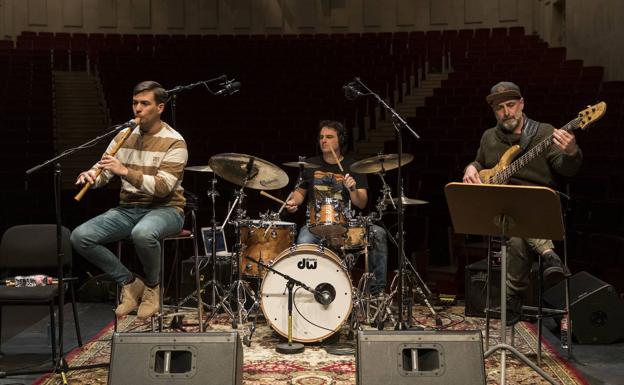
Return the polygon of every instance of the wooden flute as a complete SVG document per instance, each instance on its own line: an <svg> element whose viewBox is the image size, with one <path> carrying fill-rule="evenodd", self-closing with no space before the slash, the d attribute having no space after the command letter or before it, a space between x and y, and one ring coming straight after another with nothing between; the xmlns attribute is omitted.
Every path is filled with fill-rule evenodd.
<svg viewBox="0 0 624 385"><path fill-rule="evenodd" d="M124 143L130 136L133 131L133 127L131 125L120 140L116 144L113 148L110 153L106 153L105 155L115 156ZM76 201L80 201L86 193L93 185L87 181L79 192L74 198ZM98 168L95 173L95 180L100 175L103 169L102 168ZM136 123L134 126L135 127L140 124L140 118L136 118L132 120Z"/></svg>

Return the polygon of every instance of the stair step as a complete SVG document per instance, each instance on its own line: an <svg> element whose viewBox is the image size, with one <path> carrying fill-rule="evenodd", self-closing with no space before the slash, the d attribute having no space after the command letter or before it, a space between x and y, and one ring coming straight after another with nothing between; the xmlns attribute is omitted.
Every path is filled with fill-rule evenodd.
<svg viewBox="0 0 624 385"><path fill-rule="evenodd" d="M439 88L442 80L448 79L448 74L428 74L426 79L416 83L420 86L411 89L409 95L404 95L403 102L396 105L395 110L403 117L415 117L417 107L422 107L425 103L425 98L433 95L434 89ZM371 156L383 151L385 142L395 138L394 128L389 121L377 121L377 130L369 130L366 137L367 141L356 142L355 149L358 157L362 157Z"/></svg>
<svg viewBox="0 0 624 385"><path fill-rule="evenodd" d="M60 149L68 149L84 143L105 132L107 125L107 118L103 106L101 91L95 78L85 73L55 71L54 76L56 117L56 123L58 136L57 145ZM92 147L85 149L74 155L64 163L64 171L62 184L64 188L71 188L78 173L88 168L98 160L109 142L105 140Z"/></svg>

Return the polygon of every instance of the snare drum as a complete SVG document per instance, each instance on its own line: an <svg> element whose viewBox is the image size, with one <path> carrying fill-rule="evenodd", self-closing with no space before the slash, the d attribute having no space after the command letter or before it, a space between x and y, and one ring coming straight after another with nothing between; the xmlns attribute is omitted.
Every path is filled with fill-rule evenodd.
<svg viewBox="0 0 624 385"><path fill-rule="evenodd" d="M318 236L329 238L344 234L347 230L342 201L333 198L325 197L310 204L309 207L308 225L310 232Z"/></svg>
<svg viewBox="0 0 624 385"><path fill-rule="evenodd" d="M240 270L242 275L258 278L262 278L266 272L256 264L245 257L249 256L266 264L272 261L283 251L294 244L294 238L296 230L296 225L291 222L283 222L281 221L269 222L257 220L244 221L240 227L241 245L242 243ZM272 223L272 225L265 237L265 232Z"/></svg>
<svg viewBox="0 0 624 385"><path fill-rule="evenodd" d="M299 342L312 342L321 341L336 333L347 319L352 309L352 287L350 277L341 265L340 259L331 250L312 244L301 244L285 250L276 259L271 267L282 273L302 282L312 288L322 292L327 292L331 300L329 304L323 305L320 298L302 288L295 286L293 296L292 339ZM278 333L284 337L288 337L288 291L286 287L287 281L281 276L269 271L264 278L261 287L261 302L262 310L269 325Z"/></svg>

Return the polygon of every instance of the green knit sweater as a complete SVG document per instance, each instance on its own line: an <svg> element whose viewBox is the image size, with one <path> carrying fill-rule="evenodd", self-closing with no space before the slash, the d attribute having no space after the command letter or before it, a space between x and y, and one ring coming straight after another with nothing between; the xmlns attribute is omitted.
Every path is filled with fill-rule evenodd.
<svg viewBox="0 0 624 385"><path fill-rule="evenodd" d="M509 184L518 185L531 185L555 188L556 184L554 178L556 173L562 176L572 176L577 173L582 163L582 154L580 150L573 156L566 155L553 144L511 177ZM494 126L483 133L475 161L471 163L479 171L492 168L497 164L504 152L512 146L520 142L520 134L508 134ZM551 136L554 130L552 125L544 123L539 123L537 132L528 146L527 150Z"/></svg>

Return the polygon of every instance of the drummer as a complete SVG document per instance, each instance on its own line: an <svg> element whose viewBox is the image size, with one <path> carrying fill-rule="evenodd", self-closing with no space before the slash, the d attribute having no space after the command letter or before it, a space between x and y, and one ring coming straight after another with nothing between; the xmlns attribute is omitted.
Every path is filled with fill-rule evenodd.
<svg viewBox="0 0 624 385"><path fill-rule="evenodd" d="M322 166L314 169L310 168L304 170L303 178L304 182L294 193L291 199L286 202L286 209L291 213L297 212L298 208L306 199L318 202L325 198L333 198L341 201L346 209L348 202L360 209L366 208L368 198L367 189L368 185L365 174L350 174L346 172L355 161L351 156L342 154L346 144L346 132L341 122L326 120L319 123L319 145L322 155L308 159L307 161ZM373 237L371 250L369 252L369 271L373 273L375 279L371 284L370 289L372 296L385 292L387 264L387 238L386 231L381 227L373 224L371 229ZM297 244L306 243L320 243L322 238L310 232L307 224L301 227L297 240ZM341 171L337 159L345 172Z"/></svg>

